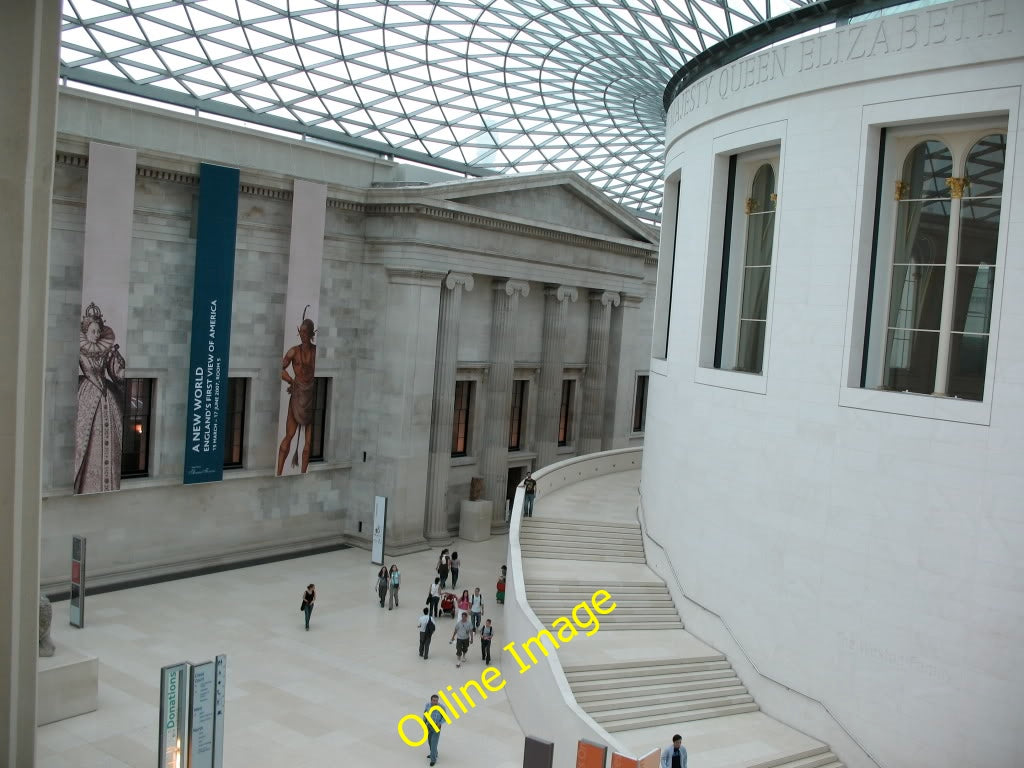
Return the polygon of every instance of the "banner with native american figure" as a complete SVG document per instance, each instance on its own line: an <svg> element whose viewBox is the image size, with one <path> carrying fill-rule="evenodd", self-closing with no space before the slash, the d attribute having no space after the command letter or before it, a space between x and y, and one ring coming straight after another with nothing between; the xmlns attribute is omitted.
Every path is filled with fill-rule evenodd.
<svg viewBox="0 0 1024 768"><path fill-rule="evenodd" d="M188 381L184 471L184 484L218 481L223 477L224 443L226 428L230 341L238 202L240 173L238 169L203 163L200 172L190 358Z"/></svg>
<svg viewBox="0 0 1024 768"><path fill-rule="evenodd" d="M316 369L317 347L315 337L319 323L319 305L326 210L326 185L298 180L294 183L288 278L285 311L284 351L279 371L281 381L280 408L276 463L276 475L305 474L309 463L315 426L317 390Z"/></svg>
<svg viewBox="0 0 1024 768"><path fill-rule="evenodd" d="M76 494L116 491L120 486L123 442L136 436L127 434L124 425L125 395L125 345L128 323L129 286L136 165L136 150L90 142L82 278L82 310L79 322L78 384L73 487Z"/></svg>

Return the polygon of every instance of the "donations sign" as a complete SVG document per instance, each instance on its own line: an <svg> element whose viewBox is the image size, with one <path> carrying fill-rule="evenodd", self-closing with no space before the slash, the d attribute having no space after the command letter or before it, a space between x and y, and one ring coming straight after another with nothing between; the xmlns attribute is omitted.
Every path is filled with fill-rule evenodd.
<svg viewBox="0 0 1024 768"><path fill-rule="evenodd" d="M225 434L236 229L240 170L201 163L193 302L192 329L188 385L184 483L189 484L222 480L223 472L224 440Z"/></svg>

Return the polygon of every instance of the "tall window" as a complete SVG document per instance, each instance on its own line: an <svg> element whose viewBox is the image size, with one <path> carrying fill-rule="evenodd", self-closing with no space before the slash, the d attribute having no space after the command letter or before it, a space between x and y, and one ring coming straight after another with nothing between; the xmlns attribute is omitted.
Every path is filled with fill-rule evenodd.
<svg viewBox="0 0 1024 768"><path fill-rule="evenodd" d="M572 438L572 416L574 404L574 397L575 381L570 379L563 380L562 384L558 430L558 445L563 446L570 445Z"/></svg>
<svg viewBox="0 0 1024 768"><path fill-rule="evenodd" d="M455 390L454 414L451 453L452 457L461 457L467 455L473 394L473 381L457 381Z"/></svg>
<svg viewBox="0 0 1024 768"><path fill-rule="evenodd" d="M525 406L527 381L523 380L513 380L509 427L509 436L508 451L521 451L524 407Z"/></svg>
<svg viewBox="0 0 1024 768"><path fill-rule="evenodd" d="M144 477L149 476L150 457L150 437L155 379L134 378L125 380L125 392L121 468L121 478Z"/></svg>
<svg viewBox="0 0 1024 768"><path fill-rule="evenodd" d="M231 469L243 467L244 457L245 421L246 413L249 378L229 377L227 390L226 431L224 445L224 469Z"/></svg>
<svg viewBox="0 0 1024 768"><path fill-rule="evenodd" d="M754 374L763 373L766 343L777 202L776 187L776 171L779 157L763 152L730 156L726 197L726 206L713 367Z"/></svg>
<svg viewBox="0 0 1024 768"><path fill-rule="evenodd" d="M870 345L875 351L869 362L864 384L894 391L952 396L972 400L983 400L995 278L1006 143L1006 134L995 132L979 137L952 132L922 141L903 140L886 158L898 171L893 195L880 218L880 230L889 228L889 237L877 237L881 268L877 269L875 296L886 297L885 315L880 315L883 306L873 307Z"/></svg>
<svg viewBox="0 0 1024 768"><path fill-rule="evenodd" d="M636 378L636 390L633 417L633 432L643 432L645 429L645 425L647 405L647 396L649 377L648 375L638 375Z"/></svg>
<svg viewBox="0 0 1024 768"><path fill-rule="evenodd" d="M325 460L325 449L330 377L315 377L315 389L310 458L310 462L321 462Z"/></svg>

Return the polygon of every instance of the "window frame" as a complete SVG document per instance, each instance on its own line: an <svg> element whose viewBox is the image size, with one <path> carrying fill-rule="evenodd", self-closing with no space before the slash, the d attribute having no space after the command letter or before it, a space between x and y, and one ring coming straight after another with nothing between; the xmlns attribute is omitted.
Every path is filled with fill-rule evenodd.
<svg viewBox="0 0 1024 768"><path fill-rule="evenodd" d="M124 379L124 394L122 406L121 480L129 480L149 478L154 475L153 449L155 442L152 436L155 419L155 399L157 395L157 377L126 377ZM127 438L130 432L131 411L129 405L133 382L148 382L148 396L146 400L148 408L144 416L145 424L141 430L135 430L144 436L144 448L142 452L144 459L144 466L140 469L128 472L124 471L126 456L130 455L125 450L128 443Z"/></svg>
<svg viewBox="0 0 1024 768"><path fill-rule="evenodd" d="M228 376L227 383L226 411L227 415L225 426L223 470L230 470L244 469L247 456L247 450L246 439L248 435L249 401L251 390L251 378L246 376ZM244 382L244 388L239 421L237 425L239 434L237 438L238 443L239 457L237 462L229 462L229 452L232 444L235 424L233 406L237 405L234 398L233 385L237 382Z"/></svg>
<svg viewBox="0 0 1024 768"><path fill-rule="evenodd" d="M523 450L526 422L526 412L528 400L528 392L529 380L513 378L509 420L509 434L507 450L511 452L519 452ZM512 439L515 434L515 440Z"/></svg>
<svg viewBox="0 0 1024 768"><path fill-rule="evenodd" d="M575 418L577 379L570 377L564 377L561 384L558 424L556 436L557 447L562 448L572 447L575 443L574 428L578 419Z"/></svg>
<svg viewBox="0 0 1024 768"><path fill-rule="evenodd" d="M453 420L450 458L465 458L471 456L471 444L473 421L473 414L475 395L475 380L466 378L456 379L453 406ZM465 394L463 400L464 407L460 409L460 387ZM465 412L465 417L460 423L460 411ZM459 443L461 439L461 450L459 450Z"/></svg>
<svg viewBox="0 0 1024 768"><path fill-rule="evenodd" d="M333 386L333 377L327 376L314 376L315 387L311 446L309 463L324 463L327 459L330 405Z"/></svg>
<svg viewBox="0 0 1024 768"><path fill-rule="evenodd" d="M901 101L865 105L862 114L859 168L865 182L858 186L856 205L857 216L854 237L839 405L843 407L979 425L990 425L1002 307L1003 278L1007 267L1009 216L1008 201L1012 200L1019 104L1019 88L994 88L970 92L929 96ZM1001 211L996 252L996 273L993 288L991 319L983 398L979 401L923 394L888 391L861 385L861 374L865 369L865 345L871 341L868 332L869 302L883 301L888 308L888 292L880 300L876 286L879 273L891 267L891 263L873 261L876 206L893 197L893 187L883 188L887 175L881 167L880 155L891 134L926 135L934 125L947 132L970 122L979 125L979 138L995 131L982 131L980 118L1004 127L1007 137Z"/></svg>
<svg viewBox="0 0 1024 768"><path fill-rule="evenodd" d="M646 416L649 397L650 376L649 372L637 372L634 378L634 391L632 425L632 435L640 435L645 433ZM638 408L640 412L640 419L637 418Z"/></svg>
<svg viewBox="0 0 1024 768"><path fill-rule="evenodd" d="M780 238L783 229L787 120L757 126L719 137L713 141L713 160L705 260L705 274L698 355L694 376L695 383L766 395L770 368L774 297L781 260ZM769 159L775 174L776 202L771 247L771 258L761 373L750 373L729 368L735 353L724 355L725 344L738 344L738 318L747 227L745 204L756 170Z"/></svg>

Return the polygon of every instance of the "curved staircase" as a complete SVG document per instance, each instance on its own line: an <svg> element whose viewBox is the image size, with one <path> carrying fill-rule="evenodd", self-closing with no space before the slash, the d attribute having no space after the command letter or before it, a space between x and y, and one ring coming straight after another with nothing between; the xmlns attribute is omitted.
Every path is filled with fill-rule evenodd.
<svg viewBox="0 0 1024 768"><path fill-rule="evenodd" d="M540 621L547 626L601 589L608 591L617 605L613 613L600 617L600 631L559 649L558 657L576 702L599 726L640 755L663 743L672 732L682 733L692 764L705 768L844 768L836 756L823 744L765 715L723 654L687 633L666 584L646 566L641 528L634 518L636 485L622 484L623 475L640 475L633 471L607 477L598 477L572 486L572 497L558 490L536 500L534 517L522 519L520 537L527 602ZM583 503L581 485L594 486Z"/></svg>

